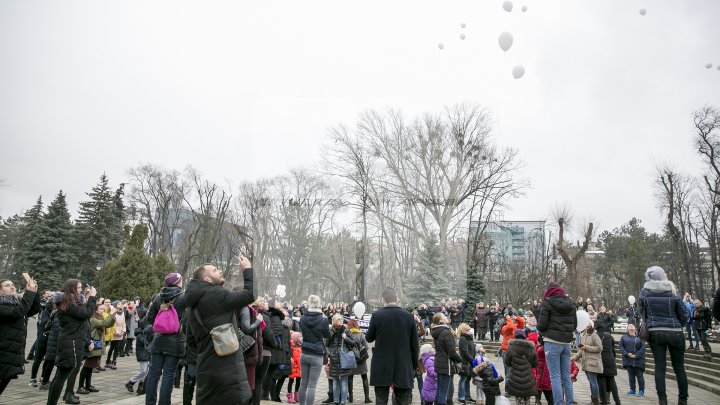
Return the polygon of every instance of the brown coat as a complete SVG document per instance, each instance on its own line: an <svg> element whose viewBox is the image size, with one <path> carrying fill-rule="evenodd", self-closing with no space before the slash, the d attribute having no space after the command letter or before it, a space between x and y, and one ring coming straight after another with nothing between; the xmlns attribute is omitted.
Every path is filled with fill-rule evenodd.
<svg viewBox="0 0 720 405"><path fill-rule="evenodd" d="M579 350L577 354L572 358L577 361L582 359L582 370L584 371L602 374L603 372L603 365L601 356L602 350L602 341L598 334L595 332L590 335L583 333L580 342L584 346L584 350Z"/></svg>

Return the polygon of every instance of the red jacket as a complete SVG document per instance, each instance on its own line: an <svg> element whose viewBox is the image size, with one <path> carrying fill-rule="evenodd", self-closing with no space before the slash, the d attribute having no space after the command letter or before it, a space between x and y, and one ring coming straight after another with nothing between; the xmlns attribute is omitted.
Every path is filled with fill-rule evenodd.
<svg viewBox="0 0 720 405"><path fill-rule="evenodd" d="M538 346L537 349L538 361L537 370L535 378L536 382L536 389L539 391L552 391L552 387L551 383L549 370L547 364L543 346Z"/></svg>
<svg viewBox="0 0 720 405"><path fill-rule="evenodd" d="M291 342L292 354L292 370L291 375L288 377L292 379L301 378L300 355L301 357L301 346L297 345L294 340Z"/></svg>
<svg viewBox="0 0 720 405"><path fill-rule="evenodd" d="M512 319L508 319L505 326L502 327L501 332L503 339L501 347L502 352L506 352L509 342L509 341L514 339L514 334L516 330L520 330L524 329L525 322L523 317L517 317L516 320L517 324L513 323Z"/></svg>

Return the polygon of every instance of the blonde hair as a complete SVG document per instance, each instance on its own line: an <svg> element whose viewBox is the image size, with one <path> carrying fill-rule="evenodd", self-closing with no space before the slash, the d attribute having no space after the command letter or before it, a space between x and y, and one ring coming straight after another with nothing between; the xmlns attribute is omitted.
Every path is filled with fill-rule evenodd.
<svg viewBox="0 0 720 405"><path fill-rule="evenodd" d="M461 323L458 327L457 330L457 334L461 334L469 331L470 330L470 326L469 325L465 323Z"/></svg>
<svg viewBox="0 0 720 405"><path fill-rule="evenodd" d="M337 313L333 315L332 320L332 325L334 325L339 321L341 321L341 323L344 319L342 314L338 313Z"/></svg>
<svg viewBox="0 0 720 405"><path fill-rule="evenodd" d="M267 303L264 297L258 297L251 305L255 306L259 306L259 305Z"/></svg>
<svg viewBox="0 0 720 405"><path fill-rule="evenodd" d="M308 298L307 302L308 304L308 308L318 309L321 308L321 298L315 295L310 295Z"/></svg>

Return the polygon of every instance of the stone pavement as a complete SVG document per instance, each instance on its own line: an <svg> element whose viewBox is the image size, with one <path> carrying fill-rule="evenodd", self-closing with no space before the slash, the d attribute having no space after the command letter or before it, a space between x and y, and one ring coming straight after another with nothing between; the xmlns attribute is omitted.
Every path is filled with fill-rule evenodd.
<svg viewBox="0 0 720 405"><path fill-rule="evenodd" d="M139 397L125 389L124 385L127 381L137 370L137 363L134 356L119 358L117 363L118 369L93 374L93 385L101 390L87 395L80 395L81 404L117 404L121 405L144 404L144 397ZM0 398L0 404L24 405L45 403L47 398L47 392L28 386L30 367L29 363L26 367L26 374L12 381ZM657 398L655 391L654 377L646 374L646 398L631 397L625 394L629 389L627 373L619 368L616 380L623 404L657 404ZM720 404L720 396L698 388L690 386L690 404ZM582 372L574 386L576 401L580 404L587 404L590 400L589 385ZM318 385L315 404L319 404L326 398L327 386L327 378L321 377ZM361 404L363 399L361 379L355 377L353 390L356 404ZM677 386L675 381L667 379L667 384L669 403L675 403L677 396ZM35 338L35 322L32 318L28 327L28 350ZM182 404L182 386L178 389L173 389L172 404ZM491 353L490 358L499 370L503 370L501 358L495 358ZM419 404L419 396L416 389L413 395L413 402ZM263 405L274 405L275 403L263 400ZM454 383L456 391L458 379L456 376ZM286 391L287 383L283 390L283 396ZM371 398L374 398L371 386ZM474 386L471 387L474 396Z"/></svg>

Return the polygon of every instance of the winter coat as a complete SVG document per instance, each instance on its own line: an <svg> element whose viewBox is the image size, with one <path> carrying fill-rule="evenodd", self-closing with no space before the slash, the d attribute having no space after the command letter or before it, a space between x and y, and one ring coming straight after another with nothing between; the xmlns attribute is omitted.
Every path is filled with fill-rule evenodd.
<svg viewBox="0 0 720 405"><path fill-rule="evenodd" d="M683 299L683 304L687 310L688 318L687 324L692 325L694 325L694 318L695 307L694 302L691 300L687 301Z"/></svg>
<svg viewBox="0 0 720 405"><path fill-rule="evenodd" d="M350 375L352 369L343 369L340 365L340 350L351 350L355 343L344 325L339 328L333 328L327 346L328 350L329 370L329 377L334 378ZM346 333L346 339L342 338L342 333Z"/></svg>
<svg viewBox="0 0 720 405"><path fill-rule="evenodd" d="M667 280L663 281L656 281L652 280L645 283L644 287L640 291L638 301L639 312L641 317L647 322L648 331L656 330L673 331L682 332L688 318L688 313L679 296L673 293L673 284Z"/></svg>
<svg viewBox="0 0 720 405"><path fill-rule="evenodd" d="M565 343L571 343L574 339L574 332L577 326L576 308L574 302L566 296L553 295L545 299L540 309L540 313L537 319L538 321L537 328L541 336L556 342Z"/></svg>
<svg viewBox="0 0 720 405"><path fill-rule="evenodd" d="M54 361L57 354L57 342L60 331L60 323L59 318L57 314L57 310L53 310L50 315L48 322L50 326L48 336L48 340L46 352L44 360L47 361Z"/></svg>
<svg viewBox="0 0 720 405"><path fill-rule="evenodd" d="M435 372L438 374L451 375L450 368L450 361L458 363L462 362L462 358L457 352L456 347L455 338L447 325L442 324L440 325L433 325L431 332L431 336L433 337L435 349Z"/></svg>
<svg viewBox="0 0 720 405"><path fill-rule="evenodd" d="M370 350L364 334L358 329L350 330L350 336L355 342L358 347L362 346L369 351ZM368 373L368 360L358 364L357 367L352 370L352 375L360 375Z"/></svg>
<svg viewBox="0 0 720 405"><path fill-rule="evenodd" d="M512 371L506 385L508 393L513 396L524 398L533 396L537 393L536 384L532 371L538 364L538 357L533 343L529 341L518 339L514 339L508 344L508 348L505 354L504 362L507 367L512 367Z"/></svg>
<svg viewBox="0 0 720 405"><path fill-rule="evenodd" d="M702 306L702 307L696 309L694 315L694 322L695 320L694 328L698 331L704 331L711 328L712 320L712 316L710 308Z"/></svg>
<svg viewBox="0 0 720 405"><path fill-rule="evenodd" d="M616 350L614 338L613 339L612 335L608 332L601 333L602 347L601 357L602 359L603 369L602 376L617 376L616 354Z"/></svg>
<svg viewBox="0 0 720 405"><path fill-rule="evenodd" d="M125 318L126 322L127 330L126 336L130 339L134 339L136 335L135 334L135 330L137 329L138 325L139 316L138 312L137 307L133 307L132 309L128 309L125 313Z"/></svg>
<svg viewBox="0 0 720 405"><path fill-rule="evenodd" d="M536 389L539 391L551 391L552 389L549 370L548 368L543 346L538 346L536 350L538 361L536 369L535 382L536 380Z"/></svg>
<svg viewBox="0 0 720 405"><path fill-rule="evenodd" d="M218 356L215 352L214 347L209 331L218 326L235 320L235 311L251 304L255 299L253 287L253 269L243 270L243 290L232 292L203 280L191 279L187 286L184 299L189 309L186 321L188 334L197 352L196 376L197 386L197 405L220 404L227 405L244 403L250 399L251 393L243 358L243 353L239 350L229 356Z"/></svg>
<svg viewBox="0 0 720 405"><path fill-rule="evenodd" d="M480 377L482 378L482 389L486 396L496 396L500 395L500 391L499 384L503 381L503 377L496 377L493 367L489 363L484 367L483 367L480 373Z"/></svg>
<svg viewBox="0 0 720 405"><path fill-rule="evenodd" d="M579 342L585 346L585 350L580 350L572 358L577 361L582 359L582 370L585 371L601 374L603 371L603 364L601 356L602 352L602 341L596 332L589 335L584 332Z"/></svg>
<svg viewBox="0 0 720 405"><path fill-rule="evenodd" d="M507 319L505 325L501 329L501 333L503 340L501 346L502 351L506 352L509 342L513 340L515 331L524 329L525 322L524 318L518 316L516 319L516 323L514 323L512 319Z"/></svg>
<svg viewBox="0 0 720 405"><path fill-rule="evenodd" d="M106 353L105 350L104 331L108 328L112 327L116 323L116 318L113 316L104 317L94 315L89 319L90 327L90 335L92 340L101 340L101 346L98 348L94 347L90 353L88 357L94 357L101 356Z"/></svg>
<svg viewBox="0 0 720 405"><path fill-rule="evenodd" d="M461 375L468 376L473 376L471 363L474 359L475 353L475 346L473 336L468 333L464 333L460 335L458 340L459 352L461 359L462 357Z"/></svg>
<svg viewBox="0 0 720 405"><path fill-rule="evenodd" d="M598 313L597 318L596 325L596 329L600 329L601 324L605 329L606 330L610 331L614 324L612 316L606 313Z"/></svg>
<svg viewBox="0 0 720 405"><path fill-rule="evenodd" d="M303 337L302 350L303 355L323 356L325 352L324 340L329 339L330 335L328 318L318 309L309 309L300 319L300 329Z"/></svg>
<svg viewBox="0 0 720 405"><path fill-rule="evenodd" d="M103 340L107 342L113 341L113 337L115 333L115 323L114 323L109 327L105 329L104 334ZM105 318L111 317L110 314L109 309L102 313L103 318L107 319Z"/></svg>
<svg viewBox="0 0 720 405"><path fill-rule="evenodd" d="M46 330L46 326L51 326L48 323L52 310L51 305L43 305L41 302L41 310L38 318L37 327L37 345L38 351L46 351L47 347L48 337L49 333L49 329Z"/></svg>
<svg viewBox="0 0 720 405"><path fill-rule="evenodd" d="M290 336L290 329L292 325L291 319L287 318L283 322L282 329L279 340L280 342L278 349L273 350L270 364L273 364L273 357L275 359L277 366L275 375L278 377L283 375L285 376L289 376L291 372L291 362L292 356Z"/></svg>
<svg viewBox="0 0 720 405"><path fill-rule="evenodd" d="M125 316L123 312L119 312L114 316L115 320L115 329L112 340L115 341L123 340L124 337L127 331L127 325L125 320Z"/></svg>
<svg viewBox="0 0 720 405"><path fill-rule="evenodd" d="M85 305L81 304L73 305L71 301L68 301L66 310L64 312L59 304L58 316L61 329L57 341L57 355L55 361L55 365L60 368L73 368L82 361L84 348L87 348L87 331L88 319L95 313L96 307L96 297L90 297Z"/></svg>
<svg viewBox="0 0 720 405"><path fill-rule="evenodd" d="M622 365L624 368L631 367L637 367L644 371L646 362L645 357L646 343L637 336L623 335L620 340L620 348L622 359ZM628 357L628 354L634 354L637 358L632 358Z"/></svg>
<svg viewBox="0 0 720 405"><path fill-rule="evenodd" d="M301 346L294 341L291 342L292 354L292 369L291 373L289 377L291 379L302 378L300 359L302 352Z"/></svg>
<svg viewBox="0 0 720 405"><path fill-rule="evenodd" d="M290 352L289 341L289 329L282 325L285 318L284 312L276 308L269 308L270 322L270 327L277 345L276 347L271 349L271 354L270 365L278 365L283 364L287 361L289 365Z"/></svg>
<svg viewBox="0 0 720 405"><path fill-rule="evenodd" d="M152 327L163 303L168 303L172 302L178 317L178 322L184 322L183 317L187 306L185 294L179 287L175 286L167 287L162 288L160 292L153 301L150 306L147 313L147 321L146 332L152 331ZM151 353L161 353L168 356L183 358L185 357L186 338L181 329L176 334L167 334L153 333L151 349ZM225 323L230 322L226 318Z"/></svg>
<svg viewBox="0 0 720 405"><path fill-rule="evenodd" d="M434 402L437 388L437 375L434 368L435 358L434 353L425 353L420 360L421 360L426 372L421 393L421 399L428 403Z"/></svg>
<svg viewBox="0 0 720 405"><path fill-rule="evenodd" d="M417 328L413 315L397 305L389 304L373 313L368 330L365 336L368 343L375 342L370 368L370 386L388 386L393 385L398 388L412 388L416 369L418 365L419 353Z"/></svg>
<svg viewBox="0 0 720 405"><path fill-rule="evenodd" d="M532 330L534 328L536 328L537 324L537 320L535 316L533 314L532 316L528 316L525 323L527 327L528 328Z"/></svg>
<svg viewBox="0 0 720 405"><path fill-rule="evenodd" d="M150 360L148 349L148 342L146 338L144 322L140 321L135 331L135 350L136 358L137 362L145 362ZM193 359L193 363L196 361ZM187 361L190 362L190 360Z"/></svg>
<svg viewBox="0 0 720 405"><path fill-rule="evenodd" d="M476 321L479 328L487 328L488 324L489 316L489 312L485 307L481 307L483 308L475 309L474 314L474 318Z"/></svg>
<svg viewBox="0 0 720 405"><path fill-rule="evenodd" d="M20 299L10 296L2 296L0 303L0 380L14 378L18 375L24 373L24 347L27 335L26 323L28 318L38 313L41 309L39 295L34 292L26 290Z"/></svg>
<svg viewBox="0 0 720 405"><path fill-rule="evenodd" d="M256 342L244 355L244 361L246 366L252 366L257 365L262 357L262 335L260 329L263 319L261 316L257 316L255 310L249 306L245 306L240 311L240 319L239 326L242 332L247 335L252 336Z"/></svg>

